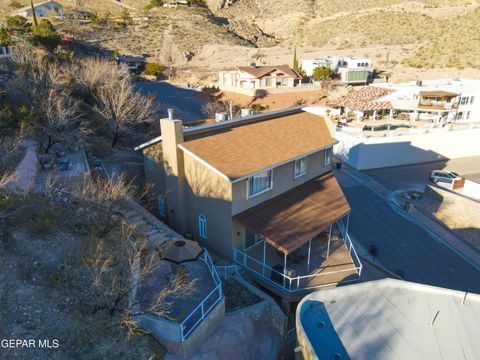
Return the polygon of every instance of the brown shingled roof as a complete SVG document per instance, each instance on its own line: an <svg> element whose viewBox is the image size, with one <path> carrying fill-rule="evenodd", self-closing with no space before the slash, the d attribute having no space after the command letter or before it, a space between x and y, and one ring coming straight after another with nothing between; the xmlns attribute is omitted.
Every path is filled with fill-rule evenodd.
<svg viewBox="0 0 480 360"><path fill-rule="evenodd" d="M286 254L290 253L304 244L350 212L350 207L333 173L329 172L254 207L234 216L234 220L260 235L270 244Z"/></svg>
<svg viewBox="0 0 480 360"><path fill-rule="evenodd" d="M296 79L303 79L303 76L287 65L281 65L277 66L259 66L237 67L241 71L246 72L257 78L260 78L270 73L275 70L283 73L290 77L294 77Z"/></svg>
<svg viewBox="0 0 480 360"><path fill-rule="evenodd" d="M379 99L393 92L395 90L371 86L365 86L354 90L343 96L330 102L328 106L339 107L345 107L352 110L364 110L362 111L370 110L391 109L393 105L388 101L376 101Z"/></svg>
<svg viewBox="0 0 480 360"><path fill-rule="evenodd" d="M215 168L232 180L243 177L261 170L338 143L332 137L325 121L322 117L303 111L299 113L247 124L227 129L207 136L185 141L179 145Z"/></svg>

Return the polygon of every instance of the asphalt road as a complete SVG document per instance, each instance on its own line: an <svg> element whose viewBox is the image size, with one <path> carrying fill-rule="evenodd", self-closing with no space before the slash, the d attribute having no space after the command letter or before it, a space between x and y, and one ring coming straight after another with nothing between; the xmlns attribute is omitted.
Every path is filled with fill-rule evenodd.
<svg viewBox="0 0 480 360"><path fill-rule="evenodd" d="M362 184L360 180L353 178L344 171L338 171L336 175L352 209L350 216L349 233L367 249L372 245L379 246L378 261L391 272L401 271L405 280L464 291L480 293L480 271L459 255L454 252L421 226L407 219L392 209L387 201Z"/></svg>
<svg viewBox="0 0 480 360"><path fill-rule="evenodd" d="M445 170L457 172L461 175L480 173L480 156L478 157L473 157L449 160L438 161L427 163L367 170L362 171L392 191L400 190L415 189L421 191L425 188L429 181L429 175L432 170Z"/></svg>
<svg viewBox="0 0 480 360"><path fill-rule="evenodd" d="M154 94L156 97L162 112L166 113L166 109L170 107L174 109L175 117L184 121L185 122L189 122L202 119L206 117L202 112L202 107L206 102L206 101L198 97L198 92L194 90L176 86L165 81L146 81L136 83L136 86L142 94Z"/></svg>

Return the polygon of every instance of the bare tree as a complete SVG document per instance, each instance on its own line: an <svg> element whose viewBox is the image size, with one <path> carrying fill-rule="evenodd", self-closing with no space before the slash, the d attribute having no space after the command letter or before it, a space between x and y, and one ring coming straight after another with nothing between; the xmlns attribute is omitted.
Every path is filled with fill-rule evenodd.
<svg viewBox="0 0 480 360"><path fill-rule="evenodd" d="M106 84L100 88L98 92L97 103L95 107L96 111L100 114L105 121L108 127L112 137L111 147L115 147L120 137L133 126L145 122L149 122L153 121L155 112L154 107L154 101L152 97L142 95L138 92L134 90L133 86L128 78L123 78L116 82L108 84Z"/></svg>
<svg viewBox="0 0 480 360"><path fill-rule="evenodd" d="M72 133L81 129L80 122L77 126L77 121L82 115L80 108L79 102L64 92L66 91L61 92L53 88L49 88L40 101L41 106L40 107L45 118L45 121L39 122L37 127L47 138L44 149L47 154L51 147L68 133Z"/></svg>

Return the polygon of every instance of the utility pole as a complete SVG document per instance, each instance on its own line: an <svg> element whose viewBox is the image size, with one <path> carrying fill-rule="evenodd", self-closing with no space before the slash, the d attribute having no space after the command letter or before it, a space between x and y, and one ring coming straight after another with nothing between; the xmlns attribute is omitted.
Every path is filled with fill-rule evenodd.
<svg viewBox="0 0 480 360"><path fill-rule="evenodd" d="M34 25L34 26L38 26L38 23L35 11L35 9L33 4L33 0L31 0L31 6L32 14Z"/></svg>

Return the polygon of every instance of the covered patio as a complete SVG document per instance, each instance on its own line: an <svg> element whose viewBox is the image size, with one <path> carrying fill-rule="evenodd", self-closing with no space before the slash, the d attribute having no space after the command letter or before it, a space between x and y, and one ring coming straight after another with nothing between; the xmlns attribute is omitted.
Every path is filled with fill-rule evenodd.
<svg viewBox="0 0 480 360"><path fill-rule="evenodd" d="M357 280L361 271L361 264L348 234L348 216L350 208L333 174L328 173L299 186L286 193L235 216L234 220L256 235L254 244L242 249L234 249L234 260L267 282L288 292L297 292L347 281Z"/></svg>

